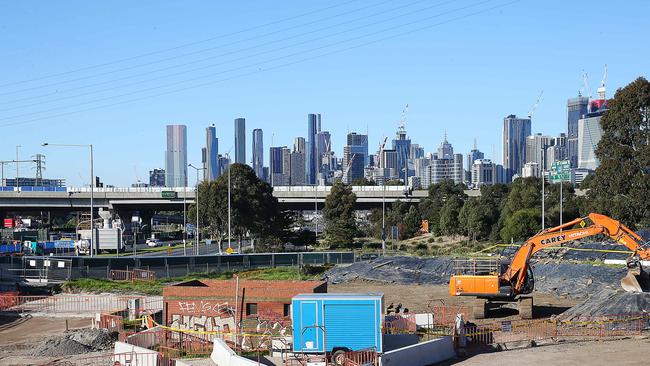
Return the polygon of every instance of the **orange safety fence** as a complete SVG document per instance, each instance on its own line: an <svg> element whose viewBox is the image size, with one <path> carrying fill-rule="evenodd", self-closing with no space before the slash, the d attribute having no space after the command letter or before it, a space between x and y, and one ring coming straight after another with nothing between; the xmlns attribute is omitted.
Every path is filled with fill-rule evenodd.
<svg viewBox="0 0 650 366"><path fill-rule="evenodd" d="M109 275L109 279L115 281L129 281L133 282L138 281L155 281L156 277L154 271L138 269L134 269L130 270L110 270Z"/></svg>
<svg viewBox="0 0 650 366"><path fill-rule="evenodd" d="M367 349L363 350L345 352L343 356L343 365L346 366L369 366L367 365L378 366L379 364L379 356L375 349Z"/></svg>

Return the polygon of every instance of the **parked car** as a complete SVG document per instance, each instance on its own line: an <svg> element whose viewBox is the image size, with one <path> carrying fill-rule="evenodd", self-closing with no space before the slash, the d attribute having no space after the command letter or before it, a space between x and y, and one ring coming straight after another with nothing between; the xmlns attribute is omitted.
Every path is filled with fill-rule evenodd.
<svg viewBox="0 0 650 366"><path fill-rule="evenodd" d="M147 239L146 244L150 247L157 247L161 245L160 240L155 238L149 238L151 239Z"/></svg>

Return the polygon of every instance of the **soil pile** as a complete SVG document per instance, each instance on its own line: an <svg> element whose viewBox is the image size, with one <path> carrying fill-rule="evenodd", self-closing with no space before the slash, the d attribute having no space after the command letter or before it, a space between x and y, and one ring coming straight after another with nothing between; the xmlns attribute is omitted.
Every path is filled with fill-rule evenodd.
<svg viewBox="0 0 650 366"><path fill-rule="evenodd" d="M115 340L115 336L105 329L82 329L66 332L60 336L53 337L36 344L30 354L32 356L47 357L73 355L112 349Z"/></svg>

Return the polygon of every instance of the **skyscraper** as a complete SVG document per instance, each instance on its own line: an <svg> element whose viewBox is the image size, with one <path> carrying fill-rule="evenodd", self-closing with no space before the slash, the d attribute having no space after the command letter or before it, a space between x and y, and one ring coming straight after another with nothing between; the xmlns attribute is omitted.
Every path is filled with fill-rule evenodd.
<svg viewBox="0 0 650 366"><path fill-rule="evenodd" d="M344 146L343 153L342 167L343 171L343 175L342 179L344 184L350 184L356 180L364 177L364 159L365 155L361 152L357 153L354 150L360 146L349 146Z"/></svg>
<svg viewBox="0 0 650 366"><path fill-rule="evenodd" d="M235 151L235 158L234 163L246 164L246 155L245 122L245 118L238 118L234 120L234 135L235 143L234 147Z"/></svg>
<svg viewBox="0 0 650 366"><path fill-rule="evenodd" d="M252 139L253 169L259 179L263 179L263 131L260 129L254 129L253 132Z"/></svg>
<svg viewBox="0 0 650 366"><path fill-rule="evenodd" d="M579 95L575 98L571 98L567 100L567 148L568 158L571 163L571 168L576 168L578 165L578 120L588 112L589 98Z"/></svg>
<svg viewBox="0 0 650 366"><path fill-rule="evenodd" d="M502 140L502 160L505 171L505 181L510 182L515 174L521 175L522 169L525 163L526 145L526 137L531 135L531 118L519 118L515 115L509 115L503 119Z"/></svg>
<svg viewBox="0 0 650 366"><path fill-rule="evenodd" d="M317 133L317 170L320 172L323 165L323 155L331 151L331 136L329 131L321 131Z"/></svg>
<svg viewBox="0 0 650 366"><path fill-rule="evenodd" d="M317 135L320 130L321 120L321 114L308 114L308 125L306 162L306 179L308 184L316 184L316 179L319 165L318 162L319 158L317 152Z"/></svg>
<svg viewBox="0 0 650 366"><path fill-rule="evenodd" d="M474 164L475 161L480 159L484 159L484 153L478 150L477 148L476 139L474 139L473 149L470 152L467 156L466 166L468 171L469 175L468 183L473 183L473 181L471 177L472 171Z"/></svg>
<svg viewBox="0 0 650 366"><path fill-rule="evenodd" d="M397 157L397 174L400 179L407 177L408 173L408 162L410 158L411 142L407 135L404 125L400 125L400 126L396 134L396 138L392 141L392 148L396 151Z"/></svg>
<svg viewBox="0 0 650 366"><path fill-rule="evenodd" d="M283 150L286 146L280 147L270 147L269 160L269 174L270 184L273 186L279 186L284 185L283 166L284 163L283 158Z"/></svg>
<svg viewBox="0 0 650 366"><path fill-rule="evenodd" d="M214 123L212 125L206 128L206 137L205 160L205 177L207 181L211 181L216 179L220 174L219 162L218 155L218 140L216 136L216 129Z"/></svg>
<svg viewBox="0 0 650 366"><path fill-rule="evenodd" d="M578 124L578 159L577 168L581 169L594 170L598 167L599 161L595 153L595 149L603 134L603 131L600 122L603 113L589 113L583 118L579 119Z"/></svg>
<svg viewBox="0 0 650 366"><path fill-rule="evenodd" d="M547 148L553 143L553 138L549 136L545 136L540 133L536 133L538 134L527 136L526 139L526 155L525 163L537 163L537 169L541 172L550 168L546 166L546 154Z"/></svg>
<svg viewBox="0 0 650 366"><path fill-rule="evenodd" d="M443 141L439 147L437 151L437 158L440 159L453 159L454 155L453 148L453 146L448 142L446 133L445 133Z"/></svg>
<svg viewBox="0 0 650 366"><path fill-rule="evenodd" d="M165 185L169 187L182 187L187 185L187 134L185 125L166 125L167 137L167 148L165 156Z"/></svg>
<svg viewBox="0 0 650 366"><path fill-rule="evenodd" d="M305 185L305 163L304 142L304 138L300 137L296 137L294 144L294 151L290 155L290 185Z"/></svg>
<svg viewBox="0 0 650 366"><path fill-rule="evenodd" d="M165 170L163 169L154 169L150 171L149 172L149 186L152 187L164 187L165 185Z"/></svg>
<svg viewBox="0 0 650 366"><path fill-rule="evenodd" d="M293 150L296 152L305 154L306 152L306 147L305 138L303 137L296 137L294 140Z"/></svg>

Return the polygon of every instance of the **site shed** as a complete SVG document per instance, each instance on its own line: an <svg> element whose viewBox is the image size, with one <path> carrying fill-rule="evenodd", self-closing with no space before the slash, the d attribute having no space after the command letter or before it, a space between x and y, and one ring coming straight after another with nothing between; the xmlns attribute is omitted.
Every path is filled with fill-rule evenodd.
<svg viewBox="0 0 650 366"><path fill-rule="evenodd" d="M356 293L327 293L323 294L301 294L292 298L293 352L315 353L330 352L340 349L353 350L351 351L373 348L378 352L382 352L383 300L383 294L373 293L364 294Z"/></svg>

